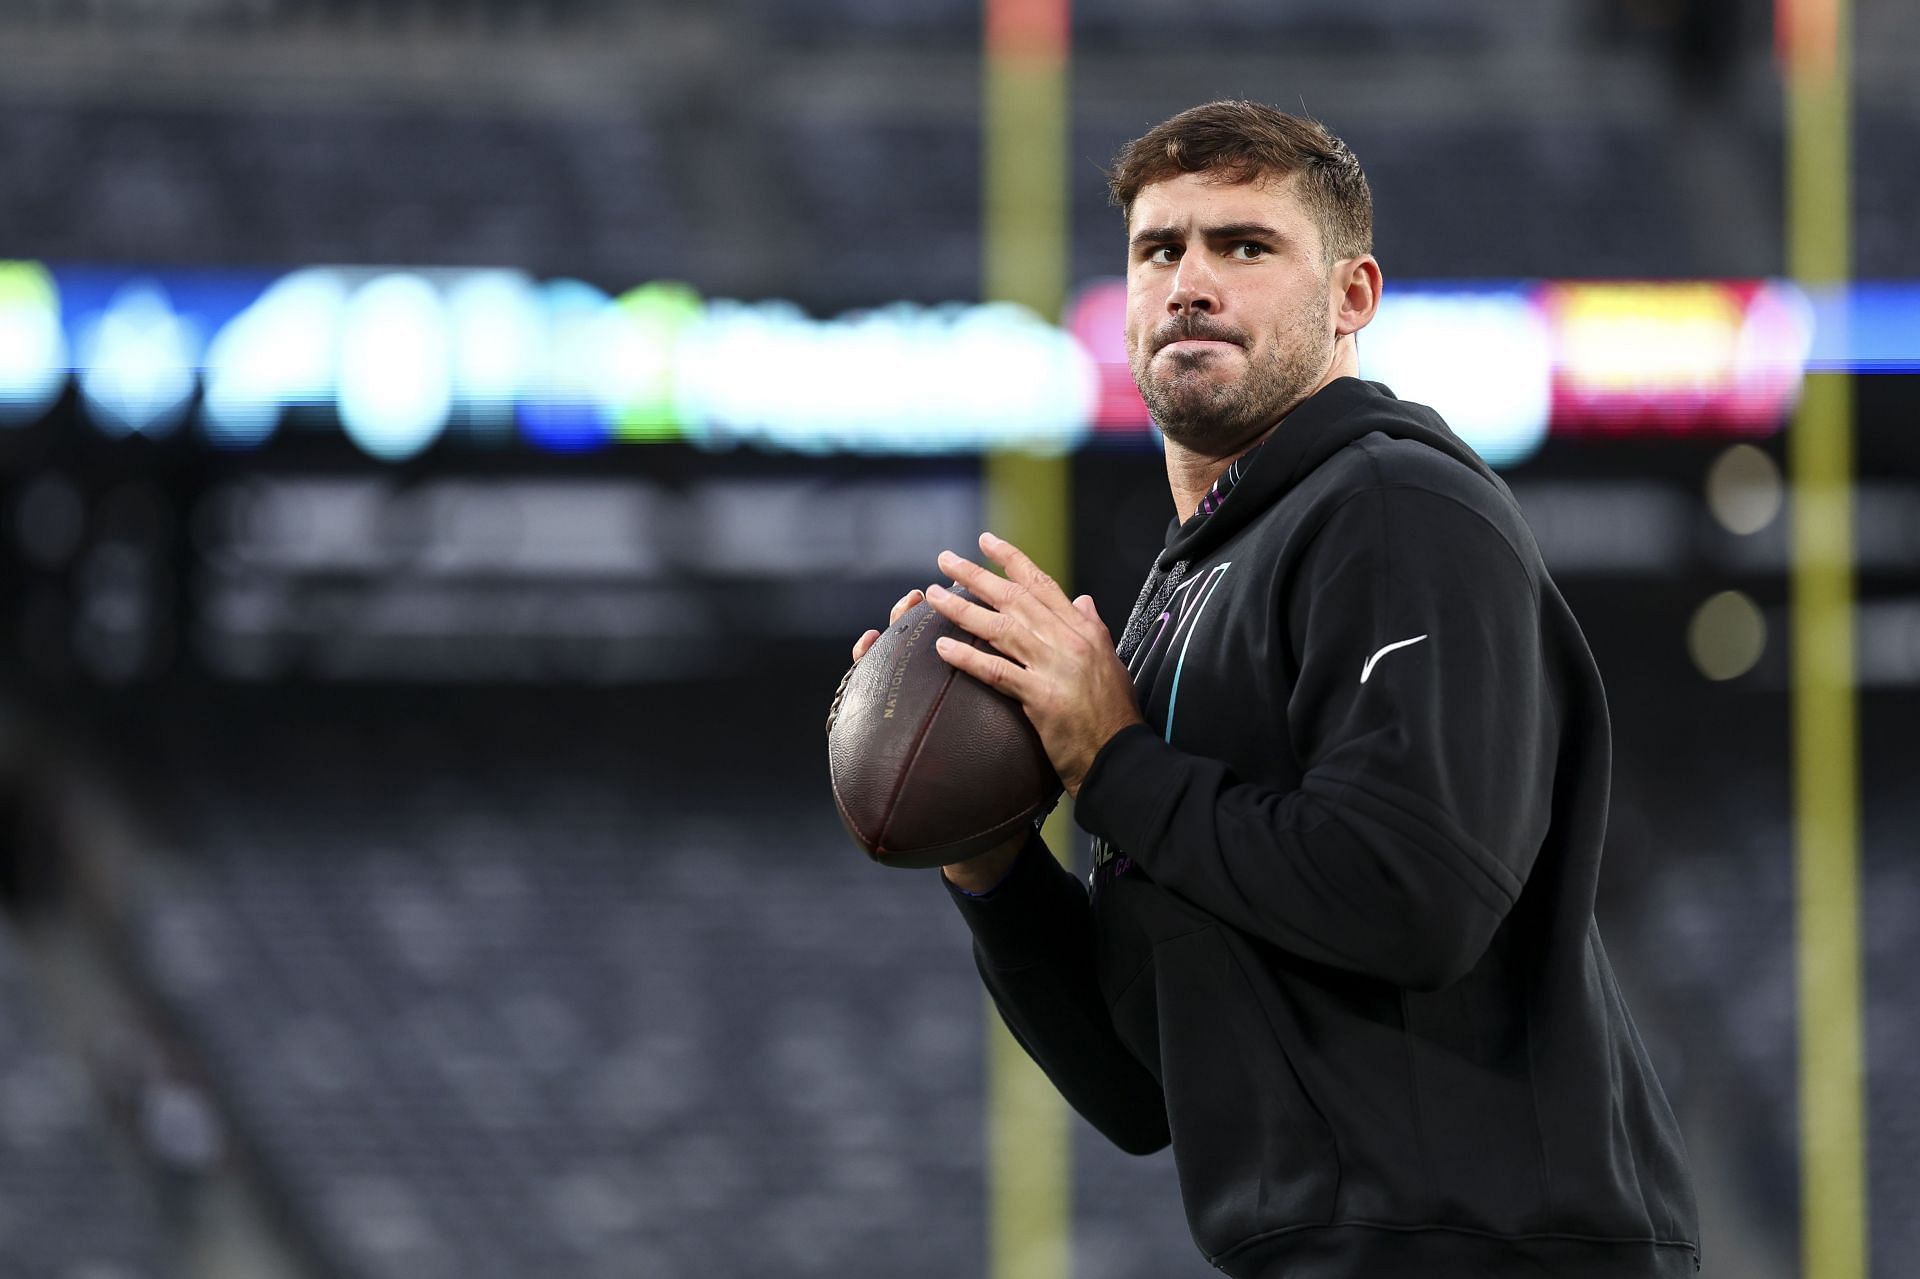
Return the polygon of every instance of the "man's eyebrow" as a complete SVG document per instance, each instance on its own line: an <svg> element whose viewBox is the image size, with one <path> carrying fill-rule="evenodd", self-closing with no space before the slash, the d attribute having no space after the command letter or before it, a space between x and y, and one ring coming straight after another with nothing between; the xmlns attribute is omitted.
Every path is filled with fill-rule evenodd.
<svg viewBox="0 0 1920 1279"><path fill-rule="evenodd" d="M1238 222L1203 228L1203 233L1208 241L1255 239L1280 240L1285 238L1280 230L1267 224L1255 222Z"/></svg>
<svg viewBox="0 0 1920 1279"><path fill-rule="evenodd" d="M1251 221L1222 224L1201 228L1203 239L1212 242L1247 239L1284 240L1284 235L1276 228L1267 224ZM1130 245L1136 249L1152 245L1180 242L1187 237L1184 228L1170 224L1157 227L1146 228L1131 237Z"/></svg>
<svg viewBox="0 0 1920 1279"><path fill-rule="evenodd" d="M1184 238L1184 230L1171 224L1144 229L1131 238L1130 245L1135 248L1166 243L1177 242Z"/></svg>

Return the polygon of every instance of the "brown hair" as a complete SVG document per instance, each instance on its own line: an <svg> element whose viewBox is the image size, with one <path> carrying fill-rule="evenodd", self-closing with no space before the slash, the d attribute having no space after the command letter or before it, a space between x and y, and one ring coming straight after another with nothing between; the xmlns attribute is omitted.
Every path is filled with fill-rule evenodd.
<svg viewBox="0 0 1920 1279"><path fill-rule="evenodd" d="M1372 206L1370 188L1359 163L1347 145L1318 121L1249 101L1227 100L1198 105L1167 119L1121 149L1107 174L1112 202L1129 218L1134 201L1144 187L1189 173L1208 173L1229 184L1300 175L1299 193L1319 226L1328 263L1372 251Z"/></svg>

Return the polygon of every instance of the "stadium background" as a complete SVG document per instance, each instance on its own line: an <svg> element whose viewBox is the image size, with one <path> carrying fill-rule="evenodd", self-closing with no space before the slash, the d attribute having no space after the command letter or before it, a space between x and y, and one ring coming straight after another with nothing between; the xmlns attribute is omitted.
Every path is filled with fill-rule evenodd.
<svg viewBox="0 0 1920 1279"><path fill-rule="evenodd" d="M1197 1276L1168 1158L1130 1160L1033 1102L1004 1067L957 921L932 880L865 866L832 814L819 725L850 640L987 519L1025 530L1118 621L1170 514L1156 451L1112 345L1121 236L1099 170L1121 142L1179 107L1225 95L1306 108L1351 141L1373 181L1388 303L1361 346L1368 373L1439 406L1506 471L1609 679L1618 757L1601 925L1691 1146L1710 1276L1903 1276L1920 1250L1920 1055L1911 974L1920 964L1920 697L1920 144L1920 13L1901 0L1767 7L1727 0L1110 3L978 5L971 0L0 0L0 1178L0 1271L59 1279L451 1276L922 1275ZM1797 504L1795 444L1851 422L1855 485ZM1835 666L1840 734L1809 739L1795 647ZM1851 561L1807 554L1792 519L1814 505L1851 523ZM1798 132L1792 68L1843 108ZM1851 388L1852 409L1810 420L1813 386ZM1839 585L1838 625L1801 611L1818 584Z"/></svg>

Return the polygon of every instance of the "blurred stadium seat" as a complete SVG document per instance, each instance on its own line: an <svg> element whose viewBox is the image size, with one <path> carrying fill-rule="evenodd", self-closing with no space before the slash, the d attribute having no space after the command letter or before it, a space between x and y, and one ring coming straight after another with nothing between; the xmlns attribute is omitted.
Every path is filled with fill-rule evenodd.
<svg viewBox="0 0 1920 1279"><path fill-rule="evenodd" d="M213 30L255 31L262 28L340 25L385 29L438 25L453 29L491 27L548 29L602 17L608 9L607 0L173 0L169 3L151 3L144 0L0 0L0 20L47 25L191 32Z"/></svg>
<svg viewBox="0 0 1920 1279"><path fill-rule="evenodd" d="M546 272L637 279L675 271L684 249L683 217L664 175L664 157L645 122L624 120L578 122L419 107L381 112L292 104L247 111L213 106L61 105L26 102L0 109L0 155L40 176L0 188L0 222L12 244L31 243L47 258L94 262L110 244L115 260L241 266L320 262L440 265L530 265L526 246L540 245Z"/></svg>
<svg viewBox="0 0 1920 1279"><path fill-rule="evenodd" d="M114 1146L86 1071L67 1046L57 1044L43 1024L32 983L22 971L23 957L8 927L0 924L0 1256L9 1275L101 1279L161 1279L170 1266L156 1207L127 1152Z"/></svg>
<svg viewBox="0 0 1920 1279"><path fill-rule="evenodd" d="M1185 10L1162 0L1119 0L1113 3L1075 6L1073 15L1075 40L1092 52L1122 51L1172 53L1218 48L1222 42L1273 41L1298 50L1392 52L1408 49L1435 52L1477 48L1500 42L1505 33L1525 29L1526 23L1513 24L1511 8L1480 0L1464 4L1447 0L1403 0L1358 6L1327 0L1278 5L1255 0L1225 0L1201 12Z"/></svg>
<svg viewBox="0 0 1920 1279"><path fill-rule="evenodd" d="M184 735L169 730L148 781L178 795L178 862L146 886L137 930L157 987L208 1050L208 1063L267 1164L343 1273L361 1277L915 1272L929 1259L979 1256L978 1000L955 920L923 910L936 886L873 873L836 828L807 817L776 789L719 819L728 800L649 775L643 743L667 725L625 724L576 706L567 732L517 718L441 712L376 733L334 716L285 723L238 716Z"/></svg>
<svg viewBox="0 0 1920 1279"><path fill-rule="evenodd" d="M1868 160L1855 168L1856 198L1860 210L1855 233L1856 273L1865 279L1911 279L1920 276L1920 228L1914 211L1920 207L1920 147L1912 114L1873 104L1864 105L1853 128L1856 154ZM1920 22L1915 22L1916 35L1920 35Z"/></svg>
<svg viewBox="0 0 1920 1279"><path fill-rule="evenodd" d="M980 143L977 125L971 121L819 118L802 116L780 124L777 148L778 186L791 202L784 209L795 243L808 244L823 258L835 292L846 299L892 297L937 301L978 294L980 268L979 219Z"/></svg>
<svg viewBox="0 0 1920 1279"><path fill-rule="evenodd" d="M982 19L978 0L915 0L911 3L898 3L891 0L818 0L802 6L775 0L736 0L731 7L739 17L774 43L802 47L918 44L949 47L970 45L977 36Z"/></svg>
<svg viewBox="0 0 1920 1279"><path fill-rule="evenodd" d="M1375 247L1391 286L1395 280L1505 277L1671 278L1684 276L1698 252L1677 169L1688 161L1668 131L1651 123L1574 119L1562 121L1395 122L1363 117L1340 130L1364 164L1376 203ZM1074 209L1074 262L1078 276L1117 275L1125 268L1119 212L1106 203L1104 187L1088 181ZM1106 163L1138 126L1117 119L1108 125L1082 121L1074 136L1073 157L1088 173Z"/></svg>

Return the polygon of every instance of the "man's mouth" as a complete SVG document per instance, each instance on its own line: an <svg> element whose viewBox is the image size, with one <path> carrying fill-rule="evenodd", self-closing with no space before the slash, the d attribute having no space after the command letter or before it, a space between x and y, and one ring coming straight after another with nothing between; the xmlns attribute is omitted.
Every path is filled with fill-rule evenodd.
<svg viewBox="0 0 1920 1279"><path fill-rule="evenodd" d="M1161 351L1173 351L1177 353L1198 354L1207 351L1244 345L1235 333L1203 323L1181 323L1167 326L1160 336L1155 348L1156 355Z"/></svg>

